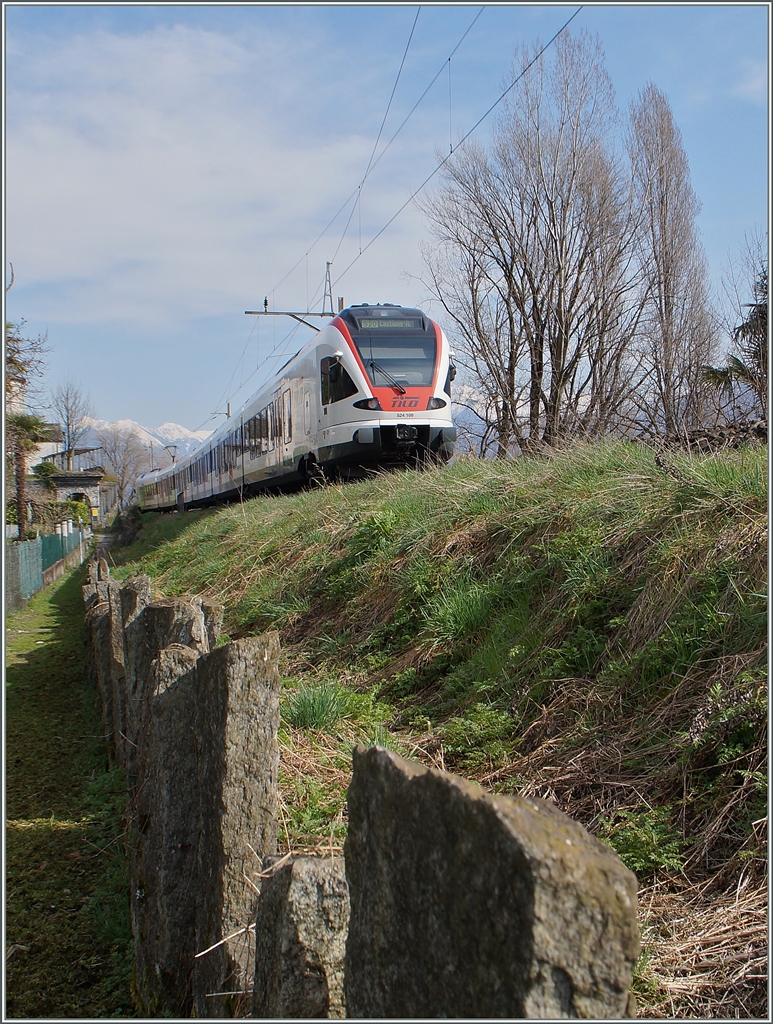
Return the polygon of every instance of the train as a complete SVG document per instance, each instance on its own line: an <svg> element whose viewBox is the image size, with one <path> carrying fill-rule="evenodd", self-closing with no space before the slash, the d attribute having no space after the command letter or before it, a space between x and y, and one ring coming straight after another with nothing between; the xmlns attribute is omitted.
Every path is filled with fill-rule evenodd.
<svg viewBox="0 0 773 1024"><path fill-rule="evenodd" d="M379 469L446 461L453 455L456 433L451 414L451 384L456 372L446 333L421 310L389 303L359 304L341 310L274 374L258 392L196 448L170 466L145 473L136 482L140 510L182 511L331 479L360 478Z"/></svg>

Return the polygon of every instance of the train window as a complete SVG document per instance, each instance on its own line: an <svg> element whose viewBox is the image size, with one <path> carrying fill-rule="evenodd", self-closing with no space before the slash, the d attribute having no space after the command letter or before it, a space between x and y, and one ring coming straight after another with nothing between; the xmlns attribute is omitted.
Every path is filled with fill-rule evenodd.
<svg viewBox="0 0 773 1024"><path fill-rule="evenodd" d="M260 451L259 444L259 415L251 418L246 426L248 437L249 454L251 458L257 457Z"/></svg>
<svg viewBox="0 0 773 1024"><path fill-rule="evenodd" d="M227 470L232 471L236 466L239 455L239 430L234 430L228 435L227 444Z"/></svg>
<svg viewBox="0 0 773 1024"><path fill-rule="evenodd" d="M370 379L375 386L389 386L391 377L402 385L425 386L433 384L436 355L436 340L433 333L412 334L403 335L385 331L357 337L355 342Z"/></svg>
<svg viewBox="0 0 773 1024"><path fill-rule="evenodd" d="M334 403L357 394L358 389L345 367L334 357L326 357L321 360L320 367L321 394L322 404L326 405Z"/></svg>
<svg viewBox="0 0 773 1024"><path fill-rule="evenodd" d="M267 423L268 451L273 451L274 447L274 440L276 435L274 415L274 403L272 402L267 406L266 413Z"/></svg>

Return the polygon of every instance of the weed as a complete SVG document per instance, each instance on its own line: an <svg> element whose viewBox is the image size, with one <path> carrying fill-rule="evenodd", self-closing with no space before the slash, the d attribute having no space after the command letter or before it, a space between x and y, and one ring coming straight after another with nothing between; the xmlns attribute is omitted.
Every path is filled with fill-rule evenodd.
<svg viewBox="0 0 773 1024"><path fill-rule="evenodd" d="M483 765L496 766L507 754L511 745L513 729L513 721L511 716L497 707L477 702L461 716L455 716L446 722L444 728L444 747L446 754L463 768L470 770L478 769Z"/></svg>
<svg viewBox="0 0 773 1024"><path fill-rule="evenodd" d="M307 839L316 836L327 837L331 835L340 840L346 832L342 814L345 804L345 791L333 789L312 778L292 780L293 799L286 804L290 820L290 825L294 833Z"/></svg>
<svg viewBox="0 0 773 1024"><path fill-rule="evenodd" d="M672 825L672 808L667 807L652 807L637 811L622 810L612 819L600 818L598 836L615 850L625 865L642 880L649 878L657 871L679 872L683 869L685 861L684 854L686 843L683 837Z"/></svg>
<svg viewBox="0 0 773 1024"><path fill-rule="evenodd" d="M453 586L443 590L428 603L424 612L425 627L423 633L423 645L428 652L447 651L462 643L471 641L490 624L493 605L497 591L497 587L462 575Z"/></svg>

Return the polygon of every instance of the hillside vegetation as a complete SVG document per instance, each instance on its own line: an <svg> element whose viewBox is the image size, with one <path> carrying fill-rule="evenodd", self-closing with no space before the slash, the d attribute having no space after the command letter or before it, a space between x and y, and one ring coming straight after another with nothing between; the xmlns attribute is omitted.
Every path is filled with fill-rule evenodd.
<svg viewBox="0 0 773 1024"><path fill-rule="evenodd" d="M146 571L163 594L202 593L224 601L228 638L279 628L283 647L282 785L284 838L293 848L341 846L345 830L345 793L353 741L380 742L419 760L459 772L498 792L539 795L553 801L614 848L639 877L644 951L637 969L636 990L643 1016L765 1016L766 652L767 449L751 448L704 456L657 454L642 445L613 443L569 449L552 457L495 463L461 459L443 469L382 475L358 484L324 487L292 496L264 497L224 509L146 518L136 544L114 554L120 575Z"/></svg>

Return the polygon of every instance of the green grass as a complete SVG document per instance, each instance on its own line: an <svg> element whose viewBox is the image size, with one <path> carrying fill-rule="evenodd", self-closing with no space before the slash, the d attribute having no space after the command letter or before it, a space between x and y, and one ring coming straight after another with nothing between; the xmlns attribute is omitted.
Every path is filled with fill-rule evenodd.
<svg viewBox="0 0 773 1024"><path fill-rule="evenodd" d="M670 454L660 460L643 444L605 443L501 464L465 458L438 470L386 474L357 484L329 486L292 496L261 498L211 512L149 517L137 545L113 553L120 574L147 571L164 594L203 593L225 603L225 633L234 638L279 628L288 687L283 696L282 769L286 839L298 846L339 842L345 828L345 791L352 744L363 740L390 744L411 756L461 772L500 792L526 792L549 797L615 848L652 885L676 876L697 883L720 876L728 886L757 876L766 859L759 822L766 815L767 549L767 449L752 447L709 455Z"/></svg>
<svg viewBox="0 0 773 1024"><path fill-rule="evenodd" d="M305 729L325 729L351 716L340 687L318 686L319 673L338 679L351 691L376 685L398 721L428 722L442 740L447 765L481 772L518 761L557 716L572 726L565 738L570 747L592 732L608 748L624 722L629 762L644 765L652 731L669 701L675 706L649 791L655 805L671 804L678 778L687 795L681 819L705 820L704 798L727 746L741 757L723 791L739 784L739 771L753 771L762 736L757 718L746 733L723 726L695 745L683 741L710 685L731 673L733 658L755 672L766 662L766 452L752 448L705 456L669 455L662 469L644 445L608 443L562 452L551 458L497 463L463 460L437 471L395 473L353 485L327 487L292 496L263 497L215 512L148 517L140 544L121 553L119 572L147 571L164 593L200 592L222 599L227 609L224 628L231 638L279 627L294 674L305 684L283 710ZM586 818L596 817L590 800Z"/></svg>
<svg viewBox="0 0 773 1024"><path fill-rule="evenodd" d="M337 685L324 685L304 686L298 690L290 692L285 699L282 710L282 716L285 721L296 728L333 730L349 712L350 700L349 691Z"/></svg>
<svg viewBox="0 0 773 1024"><path fill-rule="evenodd" d="M9 1017L93 1017L134 1016L129 987L132 963L128 891L128 867L122 827L126 784L119 773L108 770L95 691L86 678L81 570L66 575L7 618L6 725L6 950L13 950L6 964L6 1011Z"/></svg>

